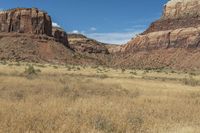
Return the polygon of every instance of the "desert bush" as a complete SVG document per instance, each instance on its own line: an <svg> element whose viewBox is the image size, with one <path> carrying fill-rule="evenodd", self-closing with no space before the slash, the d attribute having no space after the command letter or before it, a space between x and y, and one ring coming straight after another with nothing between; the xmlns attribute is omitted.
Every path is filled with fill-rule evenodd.
<svg viewBox="0 0 200 133"><path fill-rule="evenodd" d="M53 66L54 69L58 69L58 66Z"/></svg>
<svg viewBox="0 0 200 133"><path fill-rule="evenodd" d="M79 67L77 67L77 70L81 70L81 68Z"/></svg>
<svg viewBox="0 0 200 133"><path fill-rule="evenodd" d="M143 132L141 131L142 127L142 126L144 122L143 118L139 116L130 115L128 118L128 122L131 126L132 129L131 130L136 133L139 132Z"/></svg>
<svg viewBox="0 0 200 133"><path fill-rule="evenodd" d="M14 65L19 66L21 65L20 62L15 62L17 63Z"/></svg>
<svg viewBox="0 0 200 133"><path fill-rule="evenodd" d="M199 81L195 79L191 76L189 78L185 78L184 77L183 82L185 85L194 86L198 86L200 83Z"/></svg>
<svg viewBox="0 0 200 133"><path fill-rule="evenodd" d="M94 125L95 129L102 131L106 133L111 133L116 132L116 129L114 123L110 120L105 117L102 116L102 115L98 115L96 116L91 120L91 124Z"/></svg>
<svg viewBox="0 0 200 133"><path fill-rule="evenodd" d="M194 76L196 76L198 74L194 72L190 72L189 75Z"/></svg>
<svg viewBox="0 0 200 133"><path fill-rule="evenodd" d="M32 78L32 76L36 75L40 72L42 71L39 69L35 69L34 66L30 65L27 66L29 67L25 68L24 74L25 74L27 78Z"/></svg>
<svg viewBox="0 0 200 133"><path fill-rule="evenodd" d="M108 75L104 74L102 74L98 76L99 78L103 79L108 78Z"/></svg>
<svg viewBox="0 0 200 133"><path fill-rule="evenodd" d="M4 60L0 62L2 65L6 65L8 63Z"/></svg>
<svg viewBox="0 0 200 133"><path fill-rule="evenodd" d="M130 72L130 74L137 75L137 72L136 71L132 72L134 71Z"/></svg>
<svg viewBox="0 0 200 133"><path fill-rule="evenodd" d="M95 65L90 68L95 69L99 68L99 66L97 65Z"/></svg>
<svg viewBox="0 0 200 133"><path fill-rule="evenodd" d="M121 70L122 74L123 73L127 70L123 68Z"/></svg>

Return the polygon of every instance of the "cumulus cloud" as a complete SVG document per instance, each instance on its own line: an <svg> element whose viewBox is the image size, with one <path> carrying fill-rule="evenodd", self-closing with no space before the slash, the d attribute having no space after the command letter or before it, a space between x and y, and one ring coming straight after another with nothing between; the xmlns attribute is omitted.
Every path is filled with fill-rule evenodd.
<svg viewBox="0 0 200 133"><path fill-rule="evenodd" d="M52 26L55 27L60 27L58 28L62 27L58 24L54 22L52 22Z"/></svg>
<svg viewBox="0 0 200 133"><path fill-rule="evenodd" d="M139 30L138 31L130 32L120 32L104 33L93 33L85 34L89 37L97 40L101 42L113 44L122 44L126 43L132 38L143 31Z"/></svg>

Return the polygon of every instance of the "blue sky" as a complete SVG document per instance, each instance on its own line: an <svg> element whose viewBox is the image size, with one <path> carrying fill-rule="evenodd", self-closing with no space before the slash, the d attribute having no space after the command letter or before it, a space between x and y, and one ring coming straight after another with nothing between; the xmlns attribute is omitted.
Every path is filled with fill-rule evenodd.
<svg viewBox="0 0 200 133"><path fill-rule="evenodd" d="M0 9L5 9L19 7L36 7L43 10L47 11L52 18L54 24L60 25L64 29L68 32L82 33L86 35L99 41L110 43L114 43L119 44L124 43L131 39L134 35L139 33L145 30L150 24L152 22L159 18L162 14L163 6L169 0L0 0Z"/></svg>

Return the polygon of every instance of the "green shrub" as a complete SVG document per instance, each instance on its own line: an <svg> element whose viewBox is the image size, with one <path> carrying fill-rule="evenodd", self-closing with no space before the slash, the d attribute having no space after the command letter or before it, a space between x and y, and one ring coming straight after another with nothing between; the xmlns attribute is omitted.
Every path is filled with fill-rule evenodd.
<svg viewBox="0 0 200 133"><path fill-rule="evenodd" d="M32 65L28 65L27 69L26 67L24 73L27 75L25 76L29 76L36 75L40 72L42 71L39 69L35 69Z"/></svg>

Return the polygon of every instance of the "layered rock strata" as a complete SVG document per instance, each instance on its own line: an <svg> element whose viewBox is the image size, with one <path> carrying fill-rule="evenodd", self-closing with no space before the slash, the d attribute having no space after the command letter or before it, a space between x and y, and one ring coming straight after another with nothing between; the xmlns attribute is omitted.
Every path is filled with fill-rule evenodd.
<svg viewBox="0 0 200 133"><path fill-rule="evenodd" d="M68 42L68 36L66 32L62 29L58 27L53 27L52 32L53 37L57 40L56 41L63 43L65 46L69 47Z"/></svg>
<svg viewBox="0 0 200 133"><path fill-rule="evenodd" d="M5 11L1 11L0 14L0 32L13 32L24 33L41 34L45 34L49 36L53 35L52 34L52 24L51 17L45 12L41 11L36 8L15 8L17 9L12 9Z"/></svg>
<svg viewBox="0 0 200 133"><path fill-rule="evenodd" d="M163 16L157 21L152 23L148 29L146 31L139 35L134 38L125 45L122 49L122 51L135 50L133 51L142 50L149 50L163 48L195 48L200 47L200 1L198 0L170 0L164 7Z"/></svg>
<svg viewBox="0 0 200 133"><path fill-rule="evenodd" d="M146 68L154 68L167 67L179 69L200 69L200 8L200 0L170 0L164 7L163 15L160 19L152 23L148 29L142 33L138 35L131 40L125 45L120 48L121 56L116 56L115 64L116 66ZM121 59L120 63L117 59Z"/></svg>
<svg viewBox="0 0 200 133"><path fill-rule="evenodd" d="M87 38L86 36L79 34L68 34L68 39L71 50L72 49L77 52L86 53L96 53L109 54L109 52L105 45L107 45L102 43L101 43L95 40Z"/></svg>

